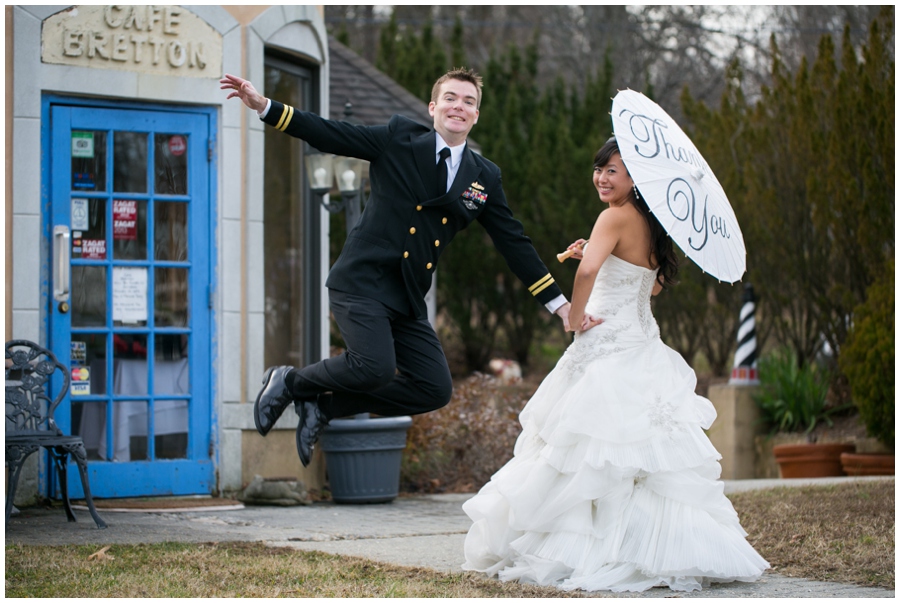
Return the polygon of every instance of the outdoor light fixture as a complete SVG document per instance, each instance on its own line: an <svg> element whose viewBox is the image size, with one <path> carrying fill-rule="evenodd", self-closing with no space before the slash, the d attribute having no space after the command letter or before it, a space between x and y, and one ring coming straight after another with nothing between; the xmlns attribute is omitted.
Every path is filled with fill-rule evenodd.
<svg viewBox="0 0 900 603"><path fill-rule="evenodd" d="M362 161L356 158L339 156L335 158L335 176L339 190L341 191L342 195L355 195L360 191L360 187L362 174Z"/></svg>
<svg viewBox="0 0 900 603"><path fill-rule="evenodd" d="M336 213L345 209L347 213L347 231L349 232L355 225L361 213L360 200L362 192L362 179L368 162L355 158L323 153L310 149L305 158L307 176L311 191L318 197L323 207L331 213ZM326 202L324 198L333 188L335 182L342 198L339 203ZM345 107L345 122L359 125L358 121L352 117L352 105L348 102Z"/></svg>
<svg viewBox="0 0 900 603"><path fill-rule="evenodd" d="M315 152L307 154L305 159L308 176L312 192L318 195L323 195L327 193L331 190L332 186L334 159L334 155Z"/></svg>

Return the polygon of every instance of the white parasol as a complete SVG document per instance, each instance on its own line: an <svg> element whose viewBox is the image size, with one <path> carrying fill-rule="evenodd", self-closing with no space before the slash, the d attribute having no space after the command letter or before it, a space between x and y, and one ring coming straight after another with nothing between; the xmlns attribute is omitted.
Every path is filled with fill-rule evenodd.
<svg viewBox="0 0 900 603"><path fill-rule="evenodd" d="M706 272L720 280L732 283L741 279L746 269L746 251L742 235L733 210L721 185L695 146L672 118L658 105L639 92L627 90L619 92L613 100L612 121L621 156L641 195L666 231L687 256Z"/></svg>

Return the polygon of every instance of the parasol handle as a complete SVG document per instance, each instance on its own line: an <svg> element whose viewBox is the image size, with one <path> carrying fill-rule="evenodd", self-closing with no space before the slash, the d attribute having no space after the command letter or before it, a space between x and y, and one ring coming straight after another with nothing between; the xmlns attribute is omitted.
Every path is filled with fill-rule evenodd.
<svg viewBox="0 0 900 603"><path fill-rule="evenodd" d="M574 254L577 248L572 248L565 251L561 253L557 254L557 258L560 263L563 262ZM587 245L588 241L584 241L586 242L581 246L582 249Z"/></svg>
<svg viewBox="0 0 900 603"><path fill-rule="evenodd" d="M564 262L567 259L573 255L575 251L575 249L569 249L564 252L557 254L557 258L560 263Z"/></svg>

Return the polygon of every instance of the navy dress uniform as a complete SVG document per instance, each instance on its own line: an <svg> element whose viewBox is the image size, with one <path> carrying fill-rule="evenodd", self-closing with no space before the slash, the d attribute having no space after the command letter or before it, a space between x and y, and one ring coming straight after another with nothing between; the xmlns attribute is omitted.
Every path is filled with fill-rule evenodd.
<svg viewBox="0 0 900 603"><path fill-rule="evenodd" d="M262 121L308 143L319 151L368 160L371 194L326 281L334 315L349 351L296 370L292 391L296 400L317 400L328 419L365 411L390 416L423 413L446 405L452 391L449 369L438 339L427 320L425 298L443 251L461 229L478 219L513 272L540 303L547 303L563 294L509 208L501 184L501 172L496 165L465 147L455 179L444 194L440 194L436 165L436 131L402 116L394 116L386 126L359 126L328 119L273 101ZM332 392L327 400L318 394Z"/></svg>

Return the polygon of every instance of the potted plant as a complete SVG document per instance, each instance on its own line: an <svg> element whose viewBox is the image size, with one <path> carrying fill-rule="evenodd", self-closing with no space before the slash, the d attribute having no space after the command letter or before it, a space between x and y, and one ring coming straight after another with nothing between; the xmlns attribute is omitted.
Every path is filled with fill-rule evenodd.
<svg viewBox="0 0 900 603"><path fill-rule="evenodd" d="M390 502L399 495L400 470L403 450L406 446L407 432L413 421L410 416L371 418L368 413L362 413L352 418L332 420L323 432L320 441L321 448L325 454L326 463L332 499L336 502L353 504Z"/></svg>
<svg viewBox="0 0 900 603"><path fill-rule="evenodd" d="M762 358L760 362L760 389L754 397L761 411L761 419L771 425L771 435L780 432L806 434L806 443L775 445L773 450L782 478L839 476L844 474L839 455L855 450L854 444L829 444L813 442L810 434L818 423L823 421L831 425L830 415L846 409L850 406L828 407L827 396L831 379L830 372L814 363L799 364L793 350L783 349Z"/></svg>
<svg viewBox="0 0 900 603"><path fill-rule="evenodd" d="M894 263L892 259L886 267L885 276L868 288L866 301L855 309L853 316L853 325L840 355L839 365L849 382L853 403L858 409L868 435L885 447L886 452L868 452L846 453L842 455L842 464L847 475L891 475L895 473L893 452L895 439L894 334Z"/></svg>

